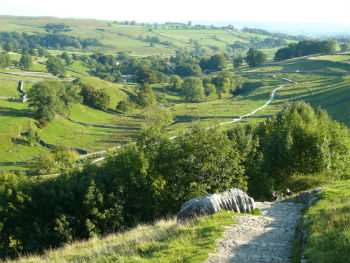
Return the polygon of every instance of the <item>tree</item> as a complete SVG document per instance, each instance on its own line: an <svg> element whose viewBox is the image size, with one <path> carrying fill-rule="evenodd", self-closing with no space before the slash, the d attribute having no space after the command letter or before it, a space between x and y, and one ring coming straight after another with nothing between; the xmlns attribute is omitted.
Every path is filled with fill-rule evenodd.
<svg viewBox="0 0 350 263"><path fill-rule="evenodd" d="M182 89L184 96L185 100L189 102L200 102L205 100L204 88L201 79L197 77L189 77L185 78L182 84Z"/></svg>
<svg viewBox="0 0 350 263"><path fill-rule="evenodd" d="M71 103L76 102L76 103L81 102L81 98L78 93L78 88L69 82L50 81L35 83L28 93L28 97L29 107L34 109L35 113L34 115L36 119L43 119L47 121L51 121L55 116L58 113L66 115L69 111L69 107Z"/></svg>
<svg viewBox="0 0 350 263"><path fill-rule="evenodd" d="M143 107L147 107L155 104L156 102L156 97L153 92L152 88L149 84L145 83L147 84L142 85L137 95L136 101L139 105Z"/></svg>
<svg viewBox="0 0 350 263"><path fill-rule="evenodd" d="M83 98L83 103L89 106L102 110L106 110L108 107L110 103L110 97L106 89L97 89L91 85L89 84L85 84L81 83L79 84L81 88L80 94Z"/></svg>
<svg viewBox="0 0 350 263"><path fill-rule="evenodd" d="M267 59L267 55L262 52L253 48L250 48L248 51L245 59L247 63L250 67L253 67L258 66L264 63L266 63Z"/></svg>
<svg viewBox="0 0 350 263"><path fill-rule="evenodd" d="M216 88L215 85L214 85L210 83L204 85L205 94L206 96L210 96L210 95L215 93L216 92Z"/></svg>
<svg viewBox="0 0 350 263"><path fill-rule="evenodd" d="M176 75L172 75L169 82L170 86L168 88L169 90L176 91L180 91L182 83L182 80L180 76Z"/></svg>
<svg viewBox="0 0 350 263"><path fill-rule="evenodd" d="M150 84L155 83L157 82L157 78L156 73L155 71L151 69L146 67L142 67L137 71L135 75L136 75L136 82L142 85L147 84L145 83Z"/></svg>
<svg viewBox="0 0 350 263"><path fill-rule="evenodd" d="M22 54L20 61L20 69L28 71L33 64L31 55L29 53L26 53Z"/></svg>
<svg viewBox="0 0 350 263"><path fill-rule="evenodd" d="M65 66L60 58L51 56L52 57L49 57L46 63L46 67L48 71L49 72L53 74L53 75L57 75L64 74L66 70L65 67Z"/></svg>
<svg viewBox="0 0 350 263"><path fill-rule="evenodd" d="M215 70L221 70L227 67L227 62L226 57L222 54L216 54L212 56L211 57L209 61L209 65L210 69Z"/></svg>
<svg viewBox="0 0 350 263"><path fill-rule="evenodd" d="M9 42L4 45L4 49L6 52L10 52L14 50L14 47L12 43L10 42Z"/></svg>
<svg viewBox="0 0 350 263"><path fill-rule="evenodd" d="M340 44L341 51L346 51L350 49L350 43L344 43Z"/></svg>
<svg viewBox="0 0 350 263"><path fill-rule="evenodd" d="M243 63L244 59L242 55L238 55L237 57L236 55L233 59L233 65L235 69L239 69L240 67Z"/></svg>
<svg viewBox="0 0 350 263"><path fill-rule="evenodd" d="M116 110L120 111L124 113L130 111L133 107L133 105L131 101L129 100L131 99L127 99L123 100L119 101L119 102L116 107Z"/></svg>
<svg viewBox="0 0 350 263"><path fill-rule="evenodd" d="M218 96L219 99L221 99L223 94L224 94L231 90L231 89L235 89L234 83L232 79L232 75L229 73L222 73L218 75L212 80L212 81L216 88L216 92Z"/></svg>
<svg viewBox="0 0 350 263"><path fill-rule="evenodd" d="M72 57L65 52L64 51L61 55L61 58L64 59L66 66L68 66L72 64L73 62Z"/></svg>
<svg viewBox="0 0 350 263"><path fill-rule="evenodd" d="M10 66L11 66L11 61L10 57L7 53L3 52L1 53L0 54L0 68L6 68Z"/></svg>
<svg viewBox="0 0 350 263"><path fill-rule="evenodd" d="M145 114L147 126L152 126L158 129L163 129L173 122L173 115L171 111L170 110L157 105L148 110Z"/></svg>
<svg viewBox="0 0 350 263"><path fill-rule="evenodd" d="M41 57L49 57L50 55L50 54L45 48L41 47L39 47L38 50L38 55Z"/></svg>

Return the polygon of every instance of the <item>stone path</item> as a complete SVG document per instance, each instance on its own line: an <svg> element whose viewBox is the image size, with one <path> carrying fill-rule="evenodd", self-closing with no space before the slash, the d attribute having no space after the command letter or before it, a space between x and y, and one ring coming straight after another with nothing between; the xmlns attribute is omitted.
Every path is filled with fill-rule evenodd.
<svg viewBox="0 0 350 263"><path fill-rule="evenodd" d="M275 263L290 262L289 257L292 251L296 225L301 215L301 209L303 205L290 202L256 202L256 206L262 211L263 216L244 215L240 216L234 216L233 220L239 223L228 227L223 238L218 240L218 246L216 250L217 254L210 254L205 263L227 263L231 262L244 263L257 263L262 262Z"/></svg>

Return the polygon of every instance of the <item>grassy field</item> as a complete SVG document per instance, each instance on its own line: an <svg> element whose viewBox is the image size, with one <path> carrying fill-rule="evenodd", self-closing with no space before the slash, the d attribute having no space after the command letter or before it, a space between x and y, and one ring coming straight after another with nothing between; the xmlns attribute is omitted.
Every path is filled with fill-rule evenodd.
<svg viewBox="0 0 350 263"><path fill-rule="evenodd" d="M193 222L182 224L177 224L175 219L161 220L153 225L141 225L124 233L111 235L104 238L96 238L71 244L59 249L48 251L42 256L31 256L19 259L11 262L42 263L40 262L50 263L58 262L62 263L75 262L122 262L126 263L139 262L147 263L156 262L162 263L185 262L192 262L190 263L202 262L206 259L209 253L214 252L216 245L216 239L220 238L225 230L224 226L231 225L235 223L232 218L234 213L230 211L223 211L210 216L200 218Z"/></svg>
<svg viewBox="0 0 350 263"><path fill-rule="evenodd" d="M262 40L268 36L232 30L226 30L214 28L198 29L184 25L160 25L156 26L149 24L126 25L121 23L105 20L83 19L75 19L69 18L63 19L51 17L28 17L0 16L0 31L14 31L30 33L37 32L45 32L44 26L49 23L63 23L69 26L71 31L65 34L83 38L90 37L98 39L104 45L99 47L89 47L89 52L101 52L114 54L122 51L134 56L140 56L162 54L166 56L174 55L179 48L183 48L190 51L195 49L195 41L209 52L217 51L224 52L231 52L230 45L237 41L249 43L250 39L255 38ZM170 45L159 44L149 45L151 44L144 40L148 37L157 37L162 42L168 41ZM269 58L273 57L275 50L266 50ZM79 50L72 49L71 52L78 52ZM54 54L59 53L63 51L56 51Z"/></svg>

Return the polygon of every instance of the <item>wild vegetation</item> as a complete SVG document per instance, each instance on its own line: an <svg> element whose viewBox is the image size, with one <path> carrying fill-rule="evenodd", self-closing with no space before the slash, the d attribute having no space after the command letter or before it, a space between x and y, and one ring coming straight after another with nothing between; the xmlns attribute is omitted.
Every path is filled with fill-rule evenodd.
<svg viewBox="0 0 350 263"><path fill-rule="evenodd" d="M281 190L289 187L297 191L320 185L327 181L349 179L350 145L349 126L350 110L348 103L350 56L347 52L328 54L340 49L347 51L346 40L317 41L249 28L240 31L232 27L211 27L187 24L139 24L134 21L95 21L79 20L75 23L58 19L37 21L33 18L31 27L12 22L14 18L10 18L0 25L0 44L4 52L0 53L0 144L0 169L7 171L0 175L0 254L2 258L18 256L22 254L42 252L78 240L101 237L164 217L173 216L184 202L191 198L235 187L241 188L258 200L269 200L273 190ZM222 213L214 216L217 222L201 219L191 225L175 226L173 221L160 230L160 238L150 239L133 247L135 255L126 254L127 248L108 255L103 252L103 259L120 258L131 261L135 258L151 262L162 253L170 256L164 262L176 259L179 253L174 247L181 248L182 260L201 261L213 246L213 241L222 231L221 224L229 218ZM277 87L281 87L268 107L234 125L217 125L243 116L263 106ZM106 161L89 165L89 159L76 153L73 148L93 151L110 149L90 156L91 160L104 156ZM189 243L199 256L190 258ZM90 255L88 260L95 261L98 254ZM25 95L28 101L18 102ZM276 51L276 62L271 61ZM322 53L308 57L299 56ZM41 146L50 145L51 149Z"/></svg>

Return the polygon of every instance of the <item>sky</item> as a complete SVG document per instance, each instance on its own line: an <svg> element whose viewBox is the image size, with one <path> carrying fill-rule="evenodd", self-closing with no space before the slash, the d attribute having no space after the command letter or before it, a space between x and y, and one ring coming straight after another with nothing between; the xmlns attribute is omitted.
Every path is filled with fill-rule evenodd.
<svg viewBox="0 0 350 263"><path fill-rule="evenodd" d="M318 22L350 24L350 0L344 0L238 0L174 0L170 1L166 0L97 0L93 1L89 0L0 0L0 15L37 16L51 16L67 18L69 17L80 18L90 18L121 21L126 20L136 20L137 22L192 21L238 21L279 22Z"/></svg>

